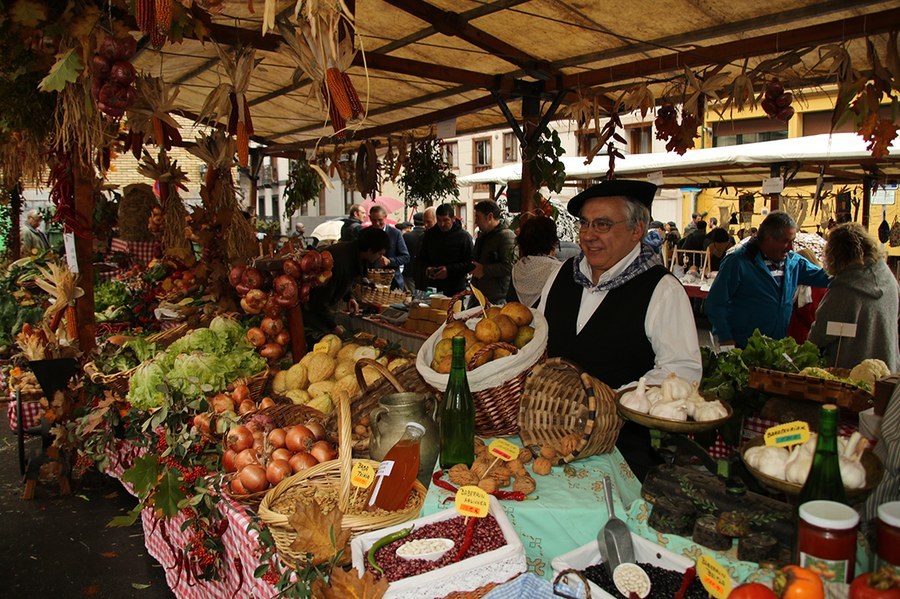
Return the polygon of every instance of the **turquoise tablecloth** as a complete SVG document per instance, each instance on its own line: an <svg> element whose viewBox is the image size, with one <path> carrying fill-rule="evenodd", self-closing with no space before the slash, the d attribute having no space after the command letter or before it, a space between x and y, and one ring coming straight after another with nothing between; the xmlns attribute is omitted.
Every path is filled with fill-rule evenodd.
<svg viewBox="0 0 900 599"><path fill-rule="evenodd" d="M582 459L564 467L555 466L548 476L534 476L537 486L532 496L539 499L520 502L502 501L505 513L524 544L529 571L549 580L553 578L550 560L594 540L608 519L602 483L604 475L611 476L616 515L624 520L627 506L640 498L640 484L618 451L609 454ZM428 515L453 506L452 502L442 503L452 493L431 484L421 514ZM515 436L510 441L521 446L521 441Z"/></svg>

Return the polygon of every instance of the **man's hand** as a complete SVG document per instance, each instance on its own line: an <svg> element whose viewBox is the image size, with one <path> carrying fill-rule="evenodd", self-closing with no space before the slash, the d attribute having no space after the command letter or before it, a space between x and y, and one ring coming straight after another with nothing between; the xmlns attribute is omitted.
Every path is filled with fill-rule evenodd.
<svg viewBox="0 0 900 599"><path fill-rule="evenodd" d="M385 256L381 256L380 259L380 264L385 267L390 265L390 260L389 258Z"/></svg>
<svg viewBox="0 0 900 599"><path fill-rule="evenodd" d="M477 262L473 262L474 267L471 273L473 277L478 279L482 278L484 274L483 265Z"/></svg>
<svg viewBox="0 0 900 599"><path fill-rule="evenodd" d="M435 267L431 278L435 280L445 280L448 276L448 272L446 266L441 266L439 267Z"/></svg>
<svg viewBox="0 0 900 599"><path fill-rule="evenodd" d="M350 315L354 316L359 314L360 308L358 303L356 299L351 298L348 303L348 307L350 312Z"/></svg>

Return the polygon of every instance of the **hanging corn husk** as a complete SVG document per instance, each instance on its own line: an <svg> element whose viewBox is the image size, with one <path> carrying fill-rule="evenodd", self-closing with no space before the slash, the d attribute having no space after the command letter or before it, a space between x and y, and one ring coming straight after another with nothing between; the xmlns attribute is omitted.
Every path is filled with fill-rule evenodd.
<svg viewBox="0 0 900 599"><path fill-rule="evenodd" d="M177 160L170 160L165 150L161 149L158 161L153 160L148 152L144 151L143 160L137 169L139 173L159 183L159 193L163 223L162 227L161 244L164 255L187 264L194 262L192 247L185 234L185 229L188 213L178 193L178 188L187 191L185 184L188 180L186 174L177 164Z"/></svg>
<svg viewBox="0 0 900 599"><path fill-rule="evenodd" d="M136 81L137 99L127 110L127 122L129 131L126 137L125 151L131 151L136 159L140 159L144 141L151 141L160 148L171 149L173 143L180 144L182 140L179 130L179 125L170 114L175 108L175 101L179 93L178 88L168 85L159 77L140 75Z"/></svg>
<svg viewBox="0 0 900 599"><path fill-rule="evenodd" d="M50 262L47 269L38 268L40 276L35 279L35 284L53 298L54 302L45 310L44 319L49 321L49 331L55 332L65 314L68 336L72 339L78 339L77 322L75 307L75 299L84 293L77 286L78 277L64 265Z"/></svg>

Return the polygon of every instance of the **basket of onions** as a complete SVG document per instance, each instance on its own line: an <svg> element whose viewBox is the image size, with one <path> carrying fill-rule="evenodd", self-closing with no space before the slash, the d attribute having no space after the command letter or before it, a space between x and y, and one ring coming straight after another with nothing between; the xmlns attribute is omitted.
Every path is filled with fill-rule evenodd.
<svg viewBox="0 0 900 599"><path fill-rule="evenodd" d="M337 505L342 513L341 525L343 530L349 530L353 536L366 532L409 521L417 517L425 500L426 488L417 480L404 507L399 510L390 512L379 509L367 511L364 506L366 493L355 493L351 496L351 472L354 462L365 462L377 470L379 462L368 460L353 460L349 394L345 391L338 391L336 397L339 413L339 451L338 458L299 472L287 478L266 493L258 509L258 516L271 532L279 554L292 563L305 561L307 553L292 548L298 532L289 524L290 515L295 511L298 502L317 501L324 512L330 511L332 505Z"/></svg>
<svg viewBox="0 0 900 599"><path fill-rule="evenodd" d="M337 453L334 445L328 438L324 424L325 416L317 410L306 406L294 405L274 405L245 415L239 425L232 428L226 436L222 458L222 464L227 476L226 494L237 501L254 506L258 504L268 490L289 476L335 458Z"/></svg>

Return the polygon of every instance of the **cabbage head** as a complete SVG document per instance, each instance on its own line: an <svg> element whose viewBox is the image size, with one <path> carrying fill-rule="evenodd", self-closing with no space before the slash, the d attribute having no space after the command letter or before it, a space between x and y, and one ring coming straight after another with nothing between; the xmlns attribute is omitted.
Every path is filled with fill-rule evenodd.
<svg viewBox="0 0 900 599"><path fill-rule="evenodd" d="M162 407L166 398L165 394L159 390L158 386L165 383L164 372L161 366L154 361L149 361L140 365L131 377L127 399L134 408L141 410L147 410Z"/></svg>

